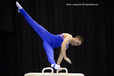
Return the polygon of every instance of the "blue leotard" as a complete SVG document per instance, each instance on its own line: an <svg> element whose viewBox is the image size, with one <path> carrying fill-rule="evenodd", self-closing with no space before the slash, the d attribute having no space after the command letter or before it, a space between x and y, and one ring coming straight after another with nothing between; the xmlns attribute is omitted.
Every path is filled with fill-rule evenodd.
<svg viewBox="0 0 114 76"><path fill-rule="evenodd" d="M19 9L19 12L23 15L25 19L30 25L37 33L41 38L43 41L43 48L44 48L48 58L48 60L50 63L51 64L56 64L55 60L54 59L54 53L53 48L61 47L61 45L63 41L64 37L63 34L57 35L52 34L45 29L45 28L40 25L35 21L31 18L32 17L28 15L26 11L22 8L23 9Z"/></svg>

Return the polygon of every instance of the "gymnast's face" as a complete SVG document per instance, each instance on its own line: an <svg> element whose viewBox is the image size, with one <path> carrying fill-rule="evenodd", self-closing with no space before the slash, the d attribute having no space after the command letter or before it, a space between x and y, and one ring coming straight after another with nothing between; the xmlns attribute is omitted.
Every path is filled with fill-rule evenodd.
<svg viewBox="0 0 114 76"><path fill-rule="evenodd" d="M82 42L77 38L73 38L71 42L71 45L76 46L80 46Z"/></svg>

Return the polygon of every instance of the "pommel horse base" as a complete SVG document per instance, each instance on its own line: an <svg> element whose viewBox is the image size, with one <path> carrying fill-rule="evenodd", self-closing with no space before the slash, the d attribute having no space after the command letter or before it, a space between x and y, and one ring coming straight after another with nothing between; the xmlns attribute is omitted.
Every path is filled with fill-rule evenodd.
<svg viewBox="0 0 114 76"><path fill-rule="evenodd" d="M47 67L43 69L42 72L43 73L36 73L30 72L32 73L27 73L23 76L84 76L84 74L80 73L68 73L68 70L65 68L61 68L61 72L63 70L65 70L65 73L59 73L59 72L58 70L55 74L54 71L51 67ZM44 72L47 70L51 70L51 72Z"/></svg>

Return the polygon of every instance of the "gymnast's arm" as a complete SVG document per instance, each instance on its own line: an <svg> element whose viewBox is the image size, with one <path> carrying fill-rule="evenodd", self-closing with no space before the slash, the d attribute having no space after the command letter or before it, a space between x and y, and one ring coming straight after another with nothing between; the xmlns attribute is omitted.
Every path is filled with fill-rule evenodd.
<svg viewBox="0 0 114 76"><path fill-rule="evenodd" d="M67 45L70 40L71 42L72 36L71 37L70 35L66 37L63 42L61 47L61 51L59 57L57 61L57 64L60 64L63 58L68 62L71 64L71 60L66 56L66 52L67 48L66 45Z"/></svg>
<svg viewBox="0 0 114 76"><path fill-rule="evenodd" d="M63 57L60 49L60 54L57 61L57 64L60 65L62 60L63 60Z"/></svg>

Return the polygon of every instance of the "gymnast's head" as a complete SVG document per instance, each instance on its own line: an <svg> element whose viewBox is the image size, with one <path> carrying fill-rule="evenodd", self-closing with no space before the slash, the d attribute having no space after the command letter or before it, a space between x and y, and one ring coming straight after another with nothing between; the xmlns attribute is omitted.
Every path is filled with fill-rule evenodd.
<svg viewBox="0 0 114 76"><path fill-rule="evenodd" d="M75 46L79 46L83 43L81 42L84 42L84 40L82 36L76 36L72 39L71 44L71 45Z"/></svg>

